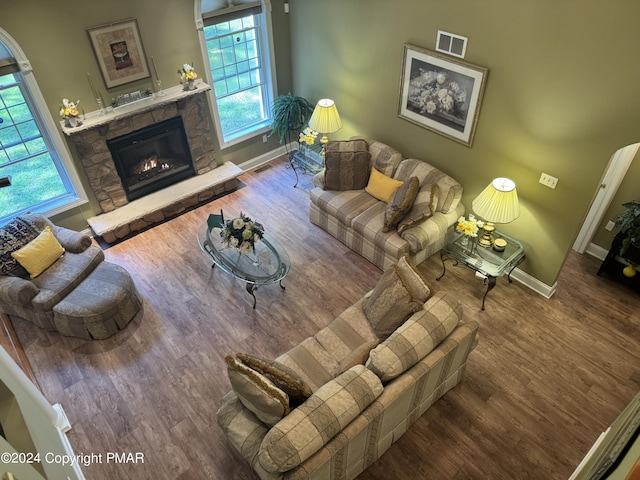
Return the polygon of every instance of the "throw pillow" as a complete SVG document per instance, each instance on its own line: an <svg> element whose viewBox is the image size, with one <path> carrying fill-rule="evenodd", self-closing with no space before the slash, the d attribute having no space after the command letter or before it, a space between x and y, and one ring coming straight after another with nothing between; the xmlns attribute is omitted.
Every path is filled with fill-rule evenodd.
<svg viewBox="0 0 640 480"><path fill-rule="evenodd" d="M39 232L31 223L18 216L0 229L0 273L7 275L25 276L24 268L20 266L17 260L10 255L37 237Z"/></svg>
<svg viewBox="0 0 640 480"><path fill-rule="evenodd" d="M340 362L334 376L338 376L356 365L364 365L368 359L370 351L377 346L380 342L378 339L365 343L356 348L344 358Z"/></svg>
<svg viewBox="0 0 640 480"><path fill-rule="evenodd" d="M412 206L409 211L399 222L397 226L397 231L400 235L408 229L421 223L433 215L435 211L438 200L438 188L436 184L423 186L418 193Z"/></svg>
<svg viewBox="0 0 640 480"><path fill-rule="evenodd" d="M378 338L383 339L389 335L411 315L422 307L422 303L413 298L403 283L397 271L397 265L394 264L387 269L370 294L363 302L363 311Z"/></svg>
<svg viewBox="0 0 640 480"><path fill-rule="evenodd" d="M432 290L427 281L418 269L411 262L408 255L404 254L397 263L398 272L404 284L412 298L416 299L422 303L426 302L431 295Z"/></svg>
<svg viewBox="0 0 640 480"><path fill-rule="evenodd" d="M369 179L370 171L370 156L366 141L362 140L330 142L326 145L325 153L324 189L341 191L348 190L359 190L365 188Z"/></svg>
<svg viewBox="0 0 640 480"><path fill-rule="evenodd" d="M423 309L412 316L383 342L371 351L366 366L379 376L383 382L387 382L398 376L413 366L425 357L455 329L462 317L462 307L453 295L444 293L433 297L425 304Z"/></svg>
<svg viewBox="0 0 640 480"><path fill-rule="evenodd" d="M302 403L313 393L310 387L304 381L294 370L279 362L258 355L239 353L235 356L247 366L257 371L273 382L275 386L284 391L289 396L290 407L295 407Z"/></svg>
<svg viewBox="0 0 640 480"><path fill-rule="evenodd" d="M272 427L290 412L289 400L285 392L278 388L267 378L236 359L231 354L225 357L230 382L233 389L244 406L255 414L257 418L267 425Z"/></svg>
<svg viewBox="0 0 640 480"><path fill-rule="evenodd" d="M371 172L367 186L365 187L365 191L374 197L386 203L388 203L395 192L403 183L403 182L394 179L383 174L374 168L371 168Z"/></svg>
<svg viewBox="0 0 640 480"><path fill-rule="evenodd" d="M383 390L380 380L375 374L361 365L357 365L319 388L307 401L271 429L264 437L258 455L259 464L268 472L286 472L299 465L319 450L380 396Z"/></svg>
<svg viewBox="0 0 640 480"><path fill-rule="evenodd" d="M383 232L388 232L394 229L402 219L409 211L413 205L419 190L419 179L414 176L404 183L395 191L385 209Z"/></svg>
<svg viewBox="0 0 640 480"><path fill-rule="evenodd" d="M29 273L32 279L39 275L53 264L64 253L64 249L56 239L50 226L47 226L38 236L26 245L18 250L11 253L11 256L17 260Z"/></svg>

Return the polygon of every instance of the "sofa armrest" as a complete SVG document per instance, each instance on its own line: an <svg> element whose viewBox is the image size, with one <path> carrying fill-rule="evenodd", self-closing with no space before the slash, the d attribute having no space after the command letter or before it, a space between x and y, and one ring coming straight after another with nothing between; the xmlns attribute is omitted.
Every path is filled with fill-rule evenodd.
<svg viewBox="0 0 640 480"><path fill-rule="evenodd" d="M92 243L91 239L89 236L82 233L59 226L54 226L54 234L56 238L65 249L67 251L74 253L80 253L87 249Z"/></svg>
<svg viewBox="0 0 640 480"><path fill-rule="evenodd" d="M6 303L7 304L15 305L16 301L21 305L28 306L31 304L31 300L38 294L39 289L34 283L29 280L18 277L8 276L0 276L0 304Z"/></svg>
<svg viewBox="0 0 640 480"><path fill-rule="evenodd" d="M324 167L321 171L314 175L313 180L314 187L316 187L320 188L324 190L325 188L325 178L326 170Z"/></svg>
<svg viewBox="0 0 640 480"><path fill-rule="evenodd" d="M459 203L455 210L447 214L436 212L430 217L421 223L402 232L401 237L408 242L412 253L416 253L427 248L431 244L439 240L444 245L448 228L455 224L459 217L464 214L465 208L463 204Z"/></svg>

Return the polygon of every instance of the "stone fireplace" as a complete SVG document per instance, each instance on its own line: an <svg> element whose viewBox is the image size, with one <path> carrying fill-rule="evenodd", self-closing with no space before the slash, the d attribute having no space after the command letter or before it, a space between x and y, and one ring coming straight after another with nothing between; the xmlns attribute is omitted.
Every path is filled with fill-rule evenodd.
<svg viewBox="0 0 640 480"><path fill-rule="evenodd" d="M219 166L216 161L205 93L212 87L200 82L195 90L185 92L180 85L163 91L165 95L160 97L154 96L101 114L97 111L87 114L82 124L74 128L62 126L77 154L102 213L87 220L95 233L110 243L176 215L191 207L237 188L237 176L242 172L238 167L228 162ZM131 158L131 147L135 141L141 143L140 157ZM158 189L149 187L151 174L160 177ZM180 182L180 194L171 193L170 184ZM127 167L116 166L116 156L131 164ZM123 147L122 154L112 152L113 147ZM180 133L166 131L168 127L176 127ZM184 180L193 175L195 182ZM134 178L125 178L132 172Z"/></svg>

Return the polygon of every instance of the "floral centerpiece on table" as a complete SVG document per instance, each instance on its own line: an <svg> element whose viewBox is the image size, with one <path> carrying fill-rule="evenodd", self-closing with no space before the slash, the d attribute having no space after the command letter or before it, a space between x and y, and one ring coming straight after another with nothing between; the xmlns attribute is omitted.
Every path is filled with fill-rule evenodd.
<svg viewBox="0 0 640 480"><path fill-rule="evenodd" d="M318 135L318 132L314 130L308 127L299 133L299 143L307 145L313 145Z"/></svg>
<svg viewBox="0 0 640 480"><path fill-rule="evenodd" d="M479 228L481 228L484 226L484 222L477 220L474 216L470 214L468 220L463 216L460 217L456 226L456 231L462 233L467 237L477 237Z"/></svg>
<svg viewBox="0 0 640 480"><path fill-rule="evenodd" d="M75 118L79 116L79 112L77 107L80 102L78 99L74 102L70 101L66 98L61 100L59 114L63 119Z"/></svg>
<svg viewBox="0 0 640 480"><path fill-rule="evenodd" d="M185 84L190 81L194 81L198 76L193 67L194 65L184 64L180 70L178 70L178 74L180 75L181 83Z"/></svg>
<svg viewBox="0 0 640 480"><path fill-rule="evenodd" d="M232 219L226 221L223 228L220 233L223 245L228 248L231 247L238 249L240 253L248 253L255 250L255 243L262 239L264 232L264 228L261 223L256 222L241 212L239 217Z"/></svg>

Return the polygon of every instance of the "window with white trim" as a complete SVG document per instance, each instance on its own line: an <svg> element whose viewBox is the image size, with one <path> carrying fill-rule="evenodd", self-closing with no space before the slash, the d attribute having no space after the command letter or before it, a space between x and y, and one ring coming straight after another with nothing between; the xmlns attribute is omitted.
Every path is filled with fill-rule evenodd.
<svg viewBox="0 0 640 480"><path fill-rule="evenodd" d="M273 98L273 90L270 54L271 50L270 37L267 26L269 18L263 11L261 2L251 2L237 6L218 9L203 15L204 26L203 30L211 79L215 97L215 114L221 145L230 145L268 130L271 124L271 105Z"/></svg>
<svg viewBox="0 0 640 480"><path fill-rule="evenodd" d="M0 40L0 102L0 178L9 178L11 185L0 189L0 224L5 223L13 217L27 211L46 213L56 213L65 207L77 205L80 200L76 186L70 177L56 145L34 98L25 76L18 68L18 63L4 43Z"/></svg>

